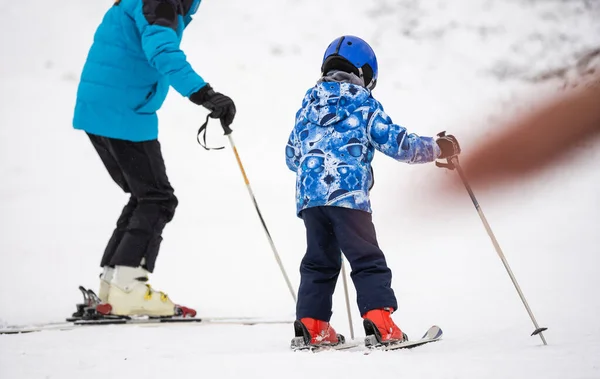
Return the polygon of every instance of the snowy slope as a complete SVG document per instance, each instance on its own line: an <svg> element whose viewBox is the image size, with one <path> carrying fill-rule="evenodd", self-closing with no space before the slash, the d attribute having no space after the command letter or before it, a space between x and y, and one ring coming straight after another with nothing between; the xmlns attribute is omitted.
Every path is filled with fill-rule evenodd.
<svg viewBox="0 0 600 379"><path fill-rule="evenodd" d="M394 356L336 353L308 356L287 351L292 326L225 327L221 326L118 327L0 337L0 378L93 377L140 375L205 374L227 377L298 377L316 373L363 377L376 371L432 378L566 378L600 378L600 347L598 342L600 237L598 149L591 146L568 164L518 187L489 192L478 198L540 323L550 328L546 335L551 346L541 348L538 338L529 337L532 325L466 194L463 201L448 205L434 183L449 173L432 166L405 166L383 156L375 157L376 183L372 196L377 235L394 274L394 287L402 307L394 317L408 334L415 337L433 323L445 329L444 342ZM284 165L283 149L303 93L318 78L321 54L331 39L348 32L372 41L380 62L380 80L375 93L393 119L419 135L433 135L444 128L459 137L465 151L492 129L496 120L526 108L530 98L549 94L573 82L576 72L539 82L543 74L574 65L582 56L600 46L600 7L596 1L437 1L394 0L334 2L325 0L277 1L205 0L182 45L194 67L217 89L233 97L239 110L233 135L260 206L294 286L299 284L298 266L304 250L303 224L294 215L294 178ZM63 320L80 300L77 285L96 287L100 255L126 197L114 186L84 135L71 129L72 110L79 73L95 28L111 0L52 2L26 0L0 3L0 10L7 16L2 24L0 72L0 231L0 323L17 324ZM195 133L206 113L172 91L161 113L161 143L171 181L181 204L167 231L152 284L205 316L257 316L293 319L294 305L276 265L230 149L206 152L195 142ZM349 335L341 287L335 297L333 322L339 332ZM227 145L217 128L208 132L210 145ZM352 310L358 338L362 335L357 309ZM213 340L239 338L243 339L237 346Z"/></svg>
<svg viewBox="0 0 600 379"><path fill-rule="evenodd" d="M504 339L498 345L482 337L448 336L445 340L416 349L392 352L375 352L365 357L362 351L326 352L315 354L294 353L287 350L280 337L289 333L287 326L203 326L199 324L192 327L173 326L156 328L148 327L107 327L103 332L84 330L15 336L4 336L13 349L10 353L3 351L0 362L5 378L119 378L142 377L157 378L172 377L259 378L284 378L328 377L363 378L375 375L416 378L539 378L557 379L568 378L590 379L597 378L597 358L590 353L582 354L580 343L590 344L586 339L577 344L572 340L542 348L523 338ZM223 341L223 335L240 337L238 342ZM501 339L503 334L493 333L490 337ZM115 340L124 341L114 345Z"/></svg>

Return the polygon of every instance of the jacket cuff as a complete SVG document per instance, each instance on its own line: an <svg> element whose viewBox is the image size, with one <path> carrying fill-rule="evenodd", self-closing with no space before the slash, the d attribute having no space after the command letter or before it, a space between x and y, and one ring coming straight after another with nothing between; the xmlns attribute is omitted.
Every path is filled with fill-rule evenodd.
<svg viewBox="0 0 600 379"><path fill-rule="evenodd" d="M207 99L213 94L214 94L214 91L208 82L206 85L205 85L197 91L189 96L190 101L198 105L201 105L206 102Z"/></svg>
<svg viewBox="0 0 600 379"><path fill-rule="evenodd" d="M440 159L441 154L442 156L442 151L437 141L434 141L433 145L434 155L434 160L436 159Z"/></svg>

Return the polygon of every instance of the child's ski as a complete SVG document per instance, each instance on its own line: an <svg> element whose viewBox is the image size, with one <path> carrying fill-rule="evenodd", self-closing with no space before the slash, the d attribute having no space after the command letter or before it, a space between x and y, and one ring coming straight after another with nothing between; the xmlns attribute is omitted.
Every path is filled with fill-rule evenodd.
<svg viewBox="0 0 600 379"><path fill-rule="evenodd" d="M362 346L364 344L360 341L349 341L333 345L310 345L296 346L292 346L292 351L306 351L315 353L324 351L341 350L347 350Z"/></svg>
<svg viewBox="0 0 600 379"><path fill-rule="evenodd" d="M435 342L441 339L443 332L439 327L434 325L428 329L426 333L420 339L416 340L390 344L375 344L371 345L365 354L368 354L373 351L378 350L386 351L402 349L412 348L426 344L431 342Z"/></svg>
<svg viewBox="0 0 600 379"><path fill-rule="evenodd" d="M426 332L423 337L417 340L388 344L384 344L376 343L366 347L366 349L360 349L364 352L365 356L376 350L387 351L412 348L440 340L443 334L442 330L437 326L431 326ZM341 351L348 350L357 351L352 349L359 347L365 347L365 344L361 342L353 340L335 345L304 345L302 346L298 343L294 344L294 339L292 342L292 349L295 351L309 351L314 353L326 351L332 351L336 350Z"/></svg>

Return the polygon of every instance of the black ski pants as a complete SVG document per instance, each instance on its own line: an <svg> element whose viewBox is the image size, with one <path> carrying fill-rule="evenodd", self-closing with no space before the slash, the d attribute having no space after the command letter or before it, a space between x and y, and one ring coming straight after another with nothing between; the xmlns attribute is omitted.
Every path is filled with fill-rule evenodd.
<svg viewBox="0 0 600 379"><path fill-rule="evenodd" d="M144 267L149 271L153 272L162 239L162 233L165 226L173 217L178 201L166 175L166 169L158 140L135 142L104 137L87 133L89 138L113 180L117 183L124 192L130 194L130 198L117 221L115 229L107 245L101 261L101 267L118 265L136 267L145 259Z"/></svg>
<svg viewBox="0 0 600 379"><path fill-rule="evenodd" d="M386 263L385 257L378 244L371 214L360 210L330 206L322 206L304 209L300 214L306 227L307 243L307 250L300 267L301 281L299 289L296 313L297 319L308 317L328 322L332 314L332 297L341 268L342 252L346 257L352 269L351 275L357 294L357 301L361 316L370 310L391 307L397 310L397 301L391 285L392 274Z"/></svg>

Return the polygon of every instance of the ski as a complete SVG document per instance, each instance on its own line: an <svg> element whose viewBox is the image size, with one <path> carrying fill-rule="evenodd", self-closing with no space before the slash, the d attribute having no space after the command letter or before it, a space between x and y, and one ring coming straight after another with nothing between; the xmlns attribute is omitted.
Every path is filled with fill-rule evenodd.
<svg viewBox="0 0 600 379"><path fill-rule="evenodd" d="M196 317L178 317L120 317L90 320L78 320L73 322L74 326L99 325L144 324L177 323L196 323L225 324L254 325L263 324L290 324L294 322L291 320L273 319L253 317L206 317L202 318Z"/></svg>
<svg viewBox="0 0 600 379"><path fill-rule="evenodd" d="M367 355L374 351L388 351L413 348L419 346L432 342L436 342L442 338L443 332L440 327L435 325L429 328L421 338L417 340L408 340L403 342L389 343L381 343L374 333L365 337L364 343L354 340L346 341L343 335L338 334L340 343L333 345L329 344L313 345L309 344L310 338L307 333L299 322L295 322L296 331L296 335L291 342L291 347L292 351L307 351L315 353L325 351L330 351L334 350L341 351L357 351L354 348L362 347L367 349L360 349Z"/></svg>
<svg viewBox="0 0 600 379"><path fill-rule="evenodd" d="M143 317L139 318L135 317L116 317L112 318L99 319L85 320L79 320L73 321L73 324L78 326L97 325L109 325L132 324L146 324L169 323L179 323L202 322L203 318L195 318L159 317Z"/></svg>
<svg viewBox="0 0 600 379"><path fill-rule="evenodd" d="M136 325L140 326L149 325L174 324L221 324L242 325L249 326L267 324L292 324L294 320L275 319L252 317L213 317L191 318L154 318L144 317L134 318L114 318L90 320L77 320L69 322L60 322L43 324L27 325L12 325L0 327L0 334L20 334L53 330L64 331L78 329L114 325Z"/></svg>
<svg viewBox="0 0 600 379"><path fill-rule="evenodd" d="M350 341L334 345L308 345L291 349L295 352L310 352L315 353L327 351L339 351L348 350L363 346L363 343L359 341Z"/></svg>
<svg viewBox="0 0 600 379"><path fill-rule="evenodd" d="M368 347L368 349L364 354L368 354L374 351L380 350L381 351L389 351L403 349L408 349L424 345L425 344L438 341L442 338L443 332L441 328L435 325L430 327L420 339L411 341L406 341L397 343L387 344L375 343Z"/></svg>
<svg viewBox="0 0 600 379"><path fill-rule="evenodd" d="M100 298L93 291L82 286L77 287L83 296L83 302L76 305L77 310L63 322L55 322L43 324L31 325L0 325L0 334L19 334L50 330L71 330L84 327L102 326L111 325L149 325L169 323L171 324L196 323L251 325L266 324L292 324L293 320L274 319L254 317L192 317L182 307L177 307L175 316L169 316L157 317L151 316L122 316L100 313L97 308L102 305Z"/></svg>

